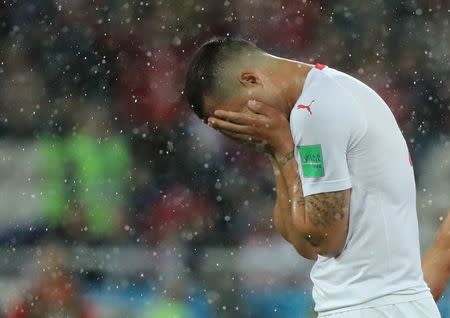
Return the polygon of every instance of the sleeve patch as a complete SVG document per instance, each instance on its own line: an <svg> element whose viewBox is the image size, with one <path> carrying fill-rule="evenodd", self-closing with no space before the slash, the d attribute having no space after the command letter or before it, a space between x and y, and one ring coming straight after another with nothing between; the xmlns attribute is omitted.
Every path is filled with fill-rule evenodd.
<svg viewBox="0 0 450 318"><path fill-rule="evenodd" d="M297 146L297 150L300 156L301 163L303 172L303 177L324 177L324 168L321 144L314 145Z"/></svg>

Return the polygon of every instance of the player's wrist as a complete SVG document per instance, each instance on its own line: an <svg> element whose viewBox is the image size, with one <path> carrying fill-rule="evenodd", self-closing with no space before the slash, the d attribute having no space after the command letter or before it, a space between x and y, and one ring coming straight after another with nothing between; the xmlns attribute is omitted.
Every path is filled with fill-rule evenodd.
<svg viewBox="0 0 450 318"><path fill-rule="evenodd" d="M284 146L279 148L272 153L272 156L273 160L277 165L279 169L283 168L288 162L294 159L294 147L293 143L289 144L290 143L286 143Z"/></svg>
<svg viewBox="0 0 450 318"><path fill-rule="evenodd" d="M282 156L283 156L292 151L293 151L294 147L294 143L293 143L292 139L286 139L284 140L283 140L277 144L272 146L275 157Z"/></svg>

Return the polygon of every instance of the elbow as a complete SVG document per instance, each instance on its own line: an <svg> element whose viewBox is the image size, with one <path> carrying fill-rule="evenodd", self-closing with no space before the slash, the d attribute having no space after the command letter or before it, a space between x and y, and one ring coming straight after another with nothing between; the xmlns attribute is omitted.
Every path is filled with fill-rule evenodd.
<svg viewBox="0 0 450 318"><path fill-rule="evenodd" d="M302 235L305 240L307 240L317 254L326 257L335 258L341 255L346 246L348 231L348 218L344 218L341 220L333 220L333 223L329 224L317 223L312 222L306 215L314 214L314 212L304 210L303 213L293 213L293 222L296 229Z"/></svg>
<svg viewBox="0 0 450 318"><path fill-rule="evenodd" d="M316 250L317 254L321 255L322 256L331 258L335 258L339 257L344 249L344 246L337 247L333 246L330 246L326 244L322 244L318 246Z"/></svg>
<svg viewBox="0 0 450 318"><path fill-rule="evenodd" d="M334 258L338 257L343 251L345 247L347 236L347 228L343 229L339 229L329 228L322 229L318 227L312 226L307 226L299 224L296 224L297 229L304 239L309 242L309 243L317 254L325 257Z"/></svg>
<svg viewBox="0 0 450 318"><path fill-rule="evenodd" d="M315 249L307 248L303 247L305 246L298 246L294 244L293 245L293 246L299 255L305 258L306 259L316 261L318 256L318 254L313 250ZM306 243L307 245L306 241L304 244Z"/></svg>
<svg viewBox="0 0 450 318"><path fill-rule="evenodd" d="M326 237L328 236L318 233L307 233L305 238L311 245L316 253L319 255L330 258L335 258L340 255L344 249L344 244L337 244Z"/></svg>

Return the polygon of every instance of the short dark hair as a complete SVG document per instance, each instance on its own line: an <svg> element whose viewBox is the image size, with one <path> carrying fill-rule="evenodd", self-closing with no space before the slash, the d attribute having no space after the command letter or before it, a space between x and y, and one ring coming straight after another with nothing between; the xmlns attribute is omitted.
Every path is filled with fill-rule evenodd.
<svg viewBox="0 0 450 318"><path fill-rule="evenodd" d="M202 45L195 53L188 67L186 75L184 93L193 111L202 119L204 115L204 105L203 98L207 95L213 96L220 80L221 75L220 66L238 56L237 55L249 50L259 50L253 43L240 39L236 39L228 37L223 37L210 40Z"/></svg>

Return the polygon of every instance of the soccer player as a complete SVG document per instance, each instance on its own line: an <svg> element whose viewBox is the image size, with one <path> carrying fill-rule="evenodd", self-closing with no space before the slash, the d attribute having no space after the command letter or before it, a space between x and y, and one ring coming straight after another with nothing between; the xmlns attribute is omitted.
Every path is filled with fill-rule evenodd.
<svg viewBox="0 0 450 318"><path fill-rule="evenodd" d="M434 318L440 315L423 275L421 267L413 169L406 143L388 106L372 89L353 77L321 64L311 65L270 55L247 41L221 37L206 43L196 53L189 66L186 79L185 93L192 108L198 116L211 126L238 141L263 147L270 155L275 173L277 197L274 212L274 222L278 231L304 257L315 261L311 274L315 307L320 317L404 317L410 318L423 317Z"/></svg>

